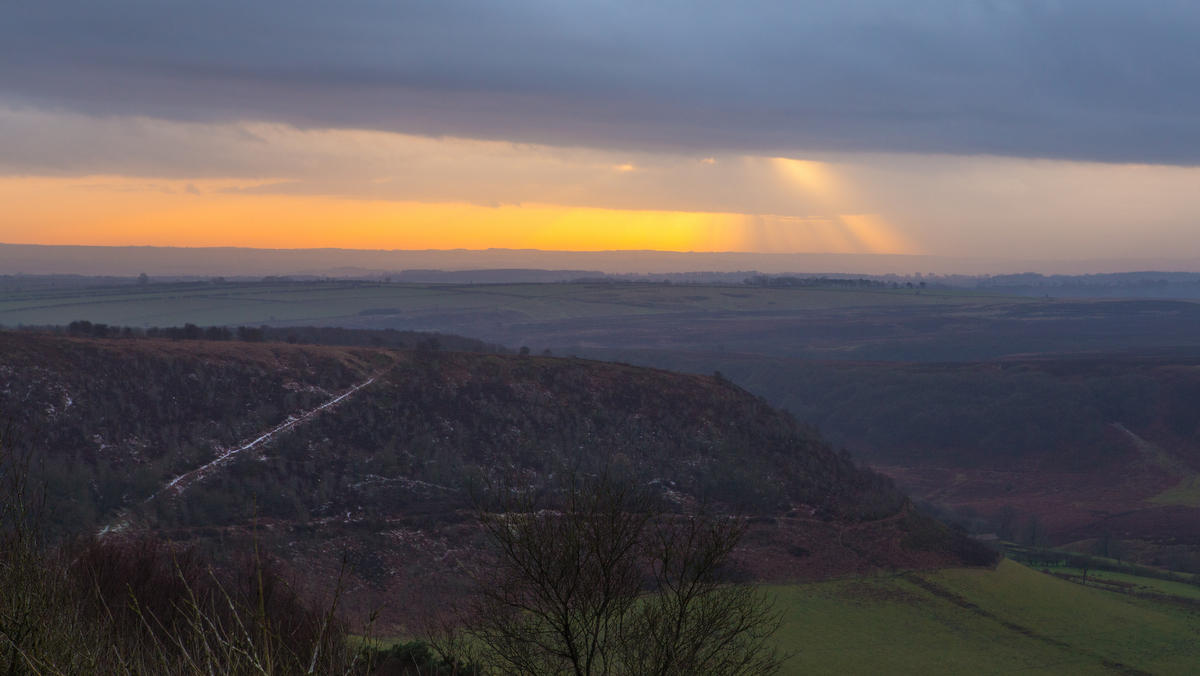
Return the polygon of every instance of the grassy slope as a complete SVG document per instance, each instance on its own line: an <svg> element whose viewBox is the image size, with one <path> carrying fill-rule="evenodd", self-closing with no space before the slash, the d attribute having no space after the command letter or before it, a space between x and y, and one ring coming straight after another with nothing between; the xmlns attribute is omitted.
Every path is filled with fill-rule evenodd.
<svg viewBox="0 0 1200 676"><path fill-rule="evenodd" d="M1006 560L996 570L964 569L773 588L786 617L779 636L785 649L795 652L784 673L1139 673L1193 673L1200 662L1199 616L1185 607L1143 600L1060 580Z"/></svg>
<svg viewBox="0 0 1200 676"><path fill-rule="evenodd" d="M1192 507L1200 507L1200 474L1190 474L1182 478L1178 484L1149 499L1151 503L1166 505L1180 505Z"/></svg>

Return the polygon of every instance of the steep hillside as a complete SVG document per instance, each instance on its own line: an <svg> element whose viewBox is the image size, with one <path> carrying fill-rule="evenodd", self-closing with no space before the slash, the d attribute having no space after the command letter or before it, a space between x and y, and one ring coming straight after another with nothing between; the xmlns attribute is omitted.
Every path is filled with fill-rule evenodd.
<svg viewBox="0 0 1200 676"><path fill-rule="evenodd" d="M48 511L54 527L68 531L87 530L118 510L145 498L170 477L212 459L221 450L278 423L290 413L312 407L390 363L389 355L371 350L316 348L263 344L144 340L89 340L0 331L0 415L13 448L34 451L34 465L48 484L54 508Z"/></svg>
<svg viewBox="0 0 1200 676"><path fill-rule="evenodd" d="M888 567L921 567L987 561L989 557L961 535L911 511L908 501L884 477L859 467L788 417L722 379L574 359L440 352L189 341L72 339L28 334L2 334L3 408L22 447L35 450L44 463L58 525L64 530L154 531L174 538L231 543L254 537L321 582L345 551L359 599L426 591L468 561L475 544L467 488L475 481L500 480L537 484L565 471L590 472L605 468L653 487L683 508L702 500L753 516L756 523L738 558L746 574L778 580L821 577Z"/></svg>
<svg viewBox="0 0 1200 676"><path fill-rule="evenodd" d="M824 517L876 518L897 512L904 500L882 477L859 468L761 400L724 381L601 362L537 357L396 353L394 365L334 414L319 417L277 443L268 461L218 478L197 495L214 496L224 482L231 494L258 494L264 499L287 481L311 511L382 510L431 491L456 489L464 477L539 476L569 469L591 473L607 467L695 496L707 497L750 513L783 513L799 510ZM272 504L259 502L264 516L276 516ZM262 487L238 485L259 476ZM328 499L307 499L320 491L330 493Z"/></svg>
<svg viewBox="0 0 1200 676"><path fill-rule="evenodd" d="M1130 556L1144 562L1200 572L1200 372L1200 357L1194 349L1069 355L1045 355L966 363L824 362L745 355L653 352L611 354L627 359L687 371L721 370L727 377L819 428L829 439L893 478L915 499L934 504L981 531L1028 543L1059 545L1071 543L1097 554Z"/></svg>

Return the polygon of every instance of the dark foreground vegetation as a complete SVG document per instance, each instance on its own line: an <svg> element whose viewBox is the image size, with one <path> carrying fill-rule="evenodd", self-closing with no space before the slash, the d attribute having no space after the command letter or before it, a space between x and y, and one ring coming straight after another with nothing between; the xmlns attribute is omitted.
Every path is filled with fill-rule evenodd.
<svg viewBox="0 0 1200 676"><path fill-rule="evenodd" d="M769 675L778 671L781 661L771 639L781 620L764 593L746 583L733 583L727 564L746 531L746 520L700 510L682 510L632 483L603 476L570 476L549 497L505 485L481 502L479 518L492 546L475 575L475 588L458 623L442 641L451 650L457 647L498 673L557 674Z"/></svg>
<svg viewBox="0 0 1200 676"><path fill-rule="evenodd" d="M380 649L368 641L355 648L338 610L343 581L340 575L322 606L303 598L257 547L220 566L191 547L169 544L150 535L74 538L51 545L38 524L45 497L29 484L28 459L12 455L0 440L0 666L5 674L494 674L665 674L757 675L777 672L781 662L771 640L780 622L765 595L747 584L733 582L725 569L747 526L742 518L665 509L661 499L631 484L606 477L575 477L550 492L507 487L477 500L477 514L488 540L482 565L474 569L472 590L456 611L431 630L432 645L416 642Z"/></svg>
<svg viewBox="0 0 1200 676"><path fill-rule="evenodd" d="M97 539L85 537L49 542L41 525L45 503L44 488L29 483L28 458L16 455L0 439L0 670L7 674L249 674L353 673L370 664L352 651L337 611L337 588L330 590L332 599L324 611L302 600L267 557L246 551L238 561L217 568L196 551L147 537Z"/></svg>

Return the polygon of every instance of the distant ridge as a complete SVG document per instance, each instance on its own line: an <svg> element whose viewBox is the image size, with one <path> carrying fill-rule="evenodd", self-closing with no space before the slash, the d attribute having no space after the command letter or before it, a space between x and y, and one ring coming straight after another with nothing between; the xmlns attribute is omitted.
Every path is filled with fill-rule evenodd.
<svg viewBox="0 0 1200 676"><path fill-rule="evenodd" d="M508 249L456 250L259 249L230 247L127 247L0 244L0 274L63 274L131 276L143 273L159 276L213 276L296 275L346 277L395 274L405 271L521 270L565 271L594 274L760 271L764 273L943 274L1014 274L1018 273L1069 274L1124 272L1134 270L1200 271L1200 260L1128 259L1060 261L1040 261L950 257L921 255L870 254L632 251L553 251Z"/></svg>

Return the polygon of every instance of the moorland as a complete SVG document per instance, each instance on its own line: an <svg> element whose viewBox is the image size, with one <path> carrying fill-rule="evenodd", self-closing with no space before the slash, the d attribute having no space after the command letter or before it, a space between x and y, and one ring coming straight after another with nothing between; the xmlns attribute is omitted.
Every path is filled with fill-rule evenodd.
<svg viewBox="0 0 1200 676"><path fill-rule="evenodd" d="M25 289L10 288L0 306L0 325L17 326L88 320L116 326L266 326L275 340L314 340L309 324L391 332L440 330L540 354L588 357L700 374L718 373L820 430L831 442L892 477L920 503L978 533L1087 551L1121 551L1138 561L1190 570L1200 569L1200 510L1195 407L1200 390L1200 304L1187 300L1006 296L983 289L896 285L848 278L824 285L772 286L752 277L737 285L596 282L539 284L412 284L362 280L136 283L40 287L24 279Z"/></svg>
<svg viewBox="0 0 1200 676"><path fill-rule="evenodd" d="M470 560L480 535L464 498L473 479L501 469L510 476L545 477L564 467L620 467L686 499L713 500L752 518L735 563L745 579L768 584L784 612L779 642L796 650L785 671L856 671L888 666L899 672L951 671L986 660L996 670L1187 673L1195 621L1193 574L1200 566L1196 406L1200 383L1200 305L1187 300L1055 298L842 280L814 285L589 283L454 285L345 280L56 283L8 279L2 301L4 405L19 450L41 454L40 477L52 487L54 532L160 537L212 551L261 544L308 581L332 579L347 561L346 612L361 614L386 597L385 633L411 636L415 609L441 606L462 587L446 583L446 560ZM872 627L872 649L850 646L851 627ZM1011 551L997 569L981 540ZM1144 629L1114 641L1113 634L1132 623Z"/></svg>

